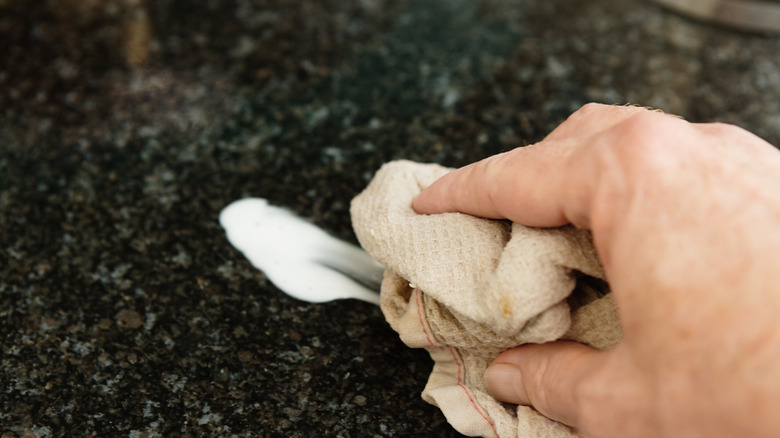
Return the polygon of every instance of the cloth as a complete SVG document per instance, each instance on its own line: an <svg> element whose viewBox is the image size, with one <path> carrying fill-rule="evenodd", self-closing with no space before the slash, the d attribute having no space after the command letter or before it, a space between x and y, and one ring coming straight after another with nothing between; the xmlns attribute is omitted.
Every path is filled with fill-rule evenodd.
<svg viewBox="0 0 780 438"><path fill-rule="evenodd" d="M564 437L579 436L577 431L548 419L529 407L500 403L488 393L483 377L485 369L501 351L526 343L540 343L561 339L572 339L603 350L614 345L622 338L617 312L588 232L570 226L552 229L530 228L514 223L484 219L458 213L419 215L412 210L412 201L418 193L450 170L439 165L398 161L384 164L363 192L352 201L351 213L354 230L363 248L386 268L381 288L381 308L388 322L408 347L427 349L435 363L422 395L426 401L439 407L451 425L464 435L508 438L519 437Z"/></svg>

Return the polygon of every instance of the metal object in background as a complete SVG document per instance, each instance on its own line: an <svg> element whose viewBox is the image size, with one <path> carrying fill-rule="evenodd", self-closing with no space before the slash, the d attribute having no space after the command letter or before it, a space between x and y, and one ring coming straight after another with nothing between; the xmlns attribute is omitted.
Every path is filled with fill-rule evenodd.
<svg viewBox="0 0 780 438"><path fill-rule="evenodd" d="M686 15L699 19L726 25L746 30L773 33L780 32L780 1L774 0L653 0L657 3Z"/></svg>

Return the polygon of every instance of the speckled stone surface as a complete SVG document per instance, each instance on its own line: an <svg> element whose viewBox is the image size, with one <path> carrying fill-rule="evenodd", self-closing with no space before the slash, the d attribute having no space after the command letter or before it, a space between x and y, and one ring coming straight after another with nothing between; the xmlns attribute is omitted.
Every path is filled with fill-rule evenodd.
<svg viewBox="0 0 780 438"><path fill-rule="evenodd" d="M432 363L424 352L406 349L373 306L352 300L312 306L283 295L229 245L216 219L222 207L243 196L260 196L293 210L337 236L353 241L347 206L382 162L399 158L456 166L540 139L572 111L589 101L651 105L696 121L719 120L741 124L775 144L780 143L780 38L734 32L689 21L645 1L511 0L299 0L158 1L82 0L39 2L0 0L0 434L4 437L114 436L118 437L237 436L457 436L437 409L419 399Z"/></svg>

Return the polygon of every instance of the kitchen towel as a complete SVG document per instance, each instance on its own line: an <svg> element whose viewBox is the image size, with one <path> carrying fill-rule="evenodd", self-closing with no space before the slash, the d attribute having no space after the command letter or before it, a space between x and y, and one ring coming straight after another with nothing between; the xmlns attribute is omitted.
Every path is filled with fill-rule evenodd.
<svg viewBox="0 0 780 438"><path fill-rule="evenodd" d="M615 308L589 233L570 226L550 229L529 228L515 223L479 218L459 213L419 215L411 208L414 196L450 170L439 165L397 161L383 165L366 189L352 201L351 213L354 230L363 248L385 267L380 300L384 316L407 346L427 349L435 364L421 396L428 402L439 407L451 425L464 435L507 438L522 437L578 437L578 431L544 417L532 408L500 403L488 394L483 377L485 369L501 351L526 343L540 343L561 339L575 340L603 350L614 345L623 337Z"/></svg>

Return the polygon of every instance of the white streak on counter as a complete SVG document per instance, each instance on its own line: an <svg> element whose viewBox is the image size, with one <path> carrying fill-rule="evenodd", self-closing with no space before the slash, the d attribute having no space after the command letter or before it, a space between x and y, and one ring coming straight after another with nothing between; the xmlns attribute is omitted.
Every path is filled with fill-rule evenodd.
<svg viewBox="0 0 780 438"><path fill-rule="evenodd" d="M223 209L219 219L231 244L242 252L255 267L263 271L270 281L280 289L292 297L309 302L323 302L339 299L354 298L375 304L379 303L379 286L384 268L360 248L336 238L285 209L270 205L265 199L247 198L234 202Z"/></svg>

